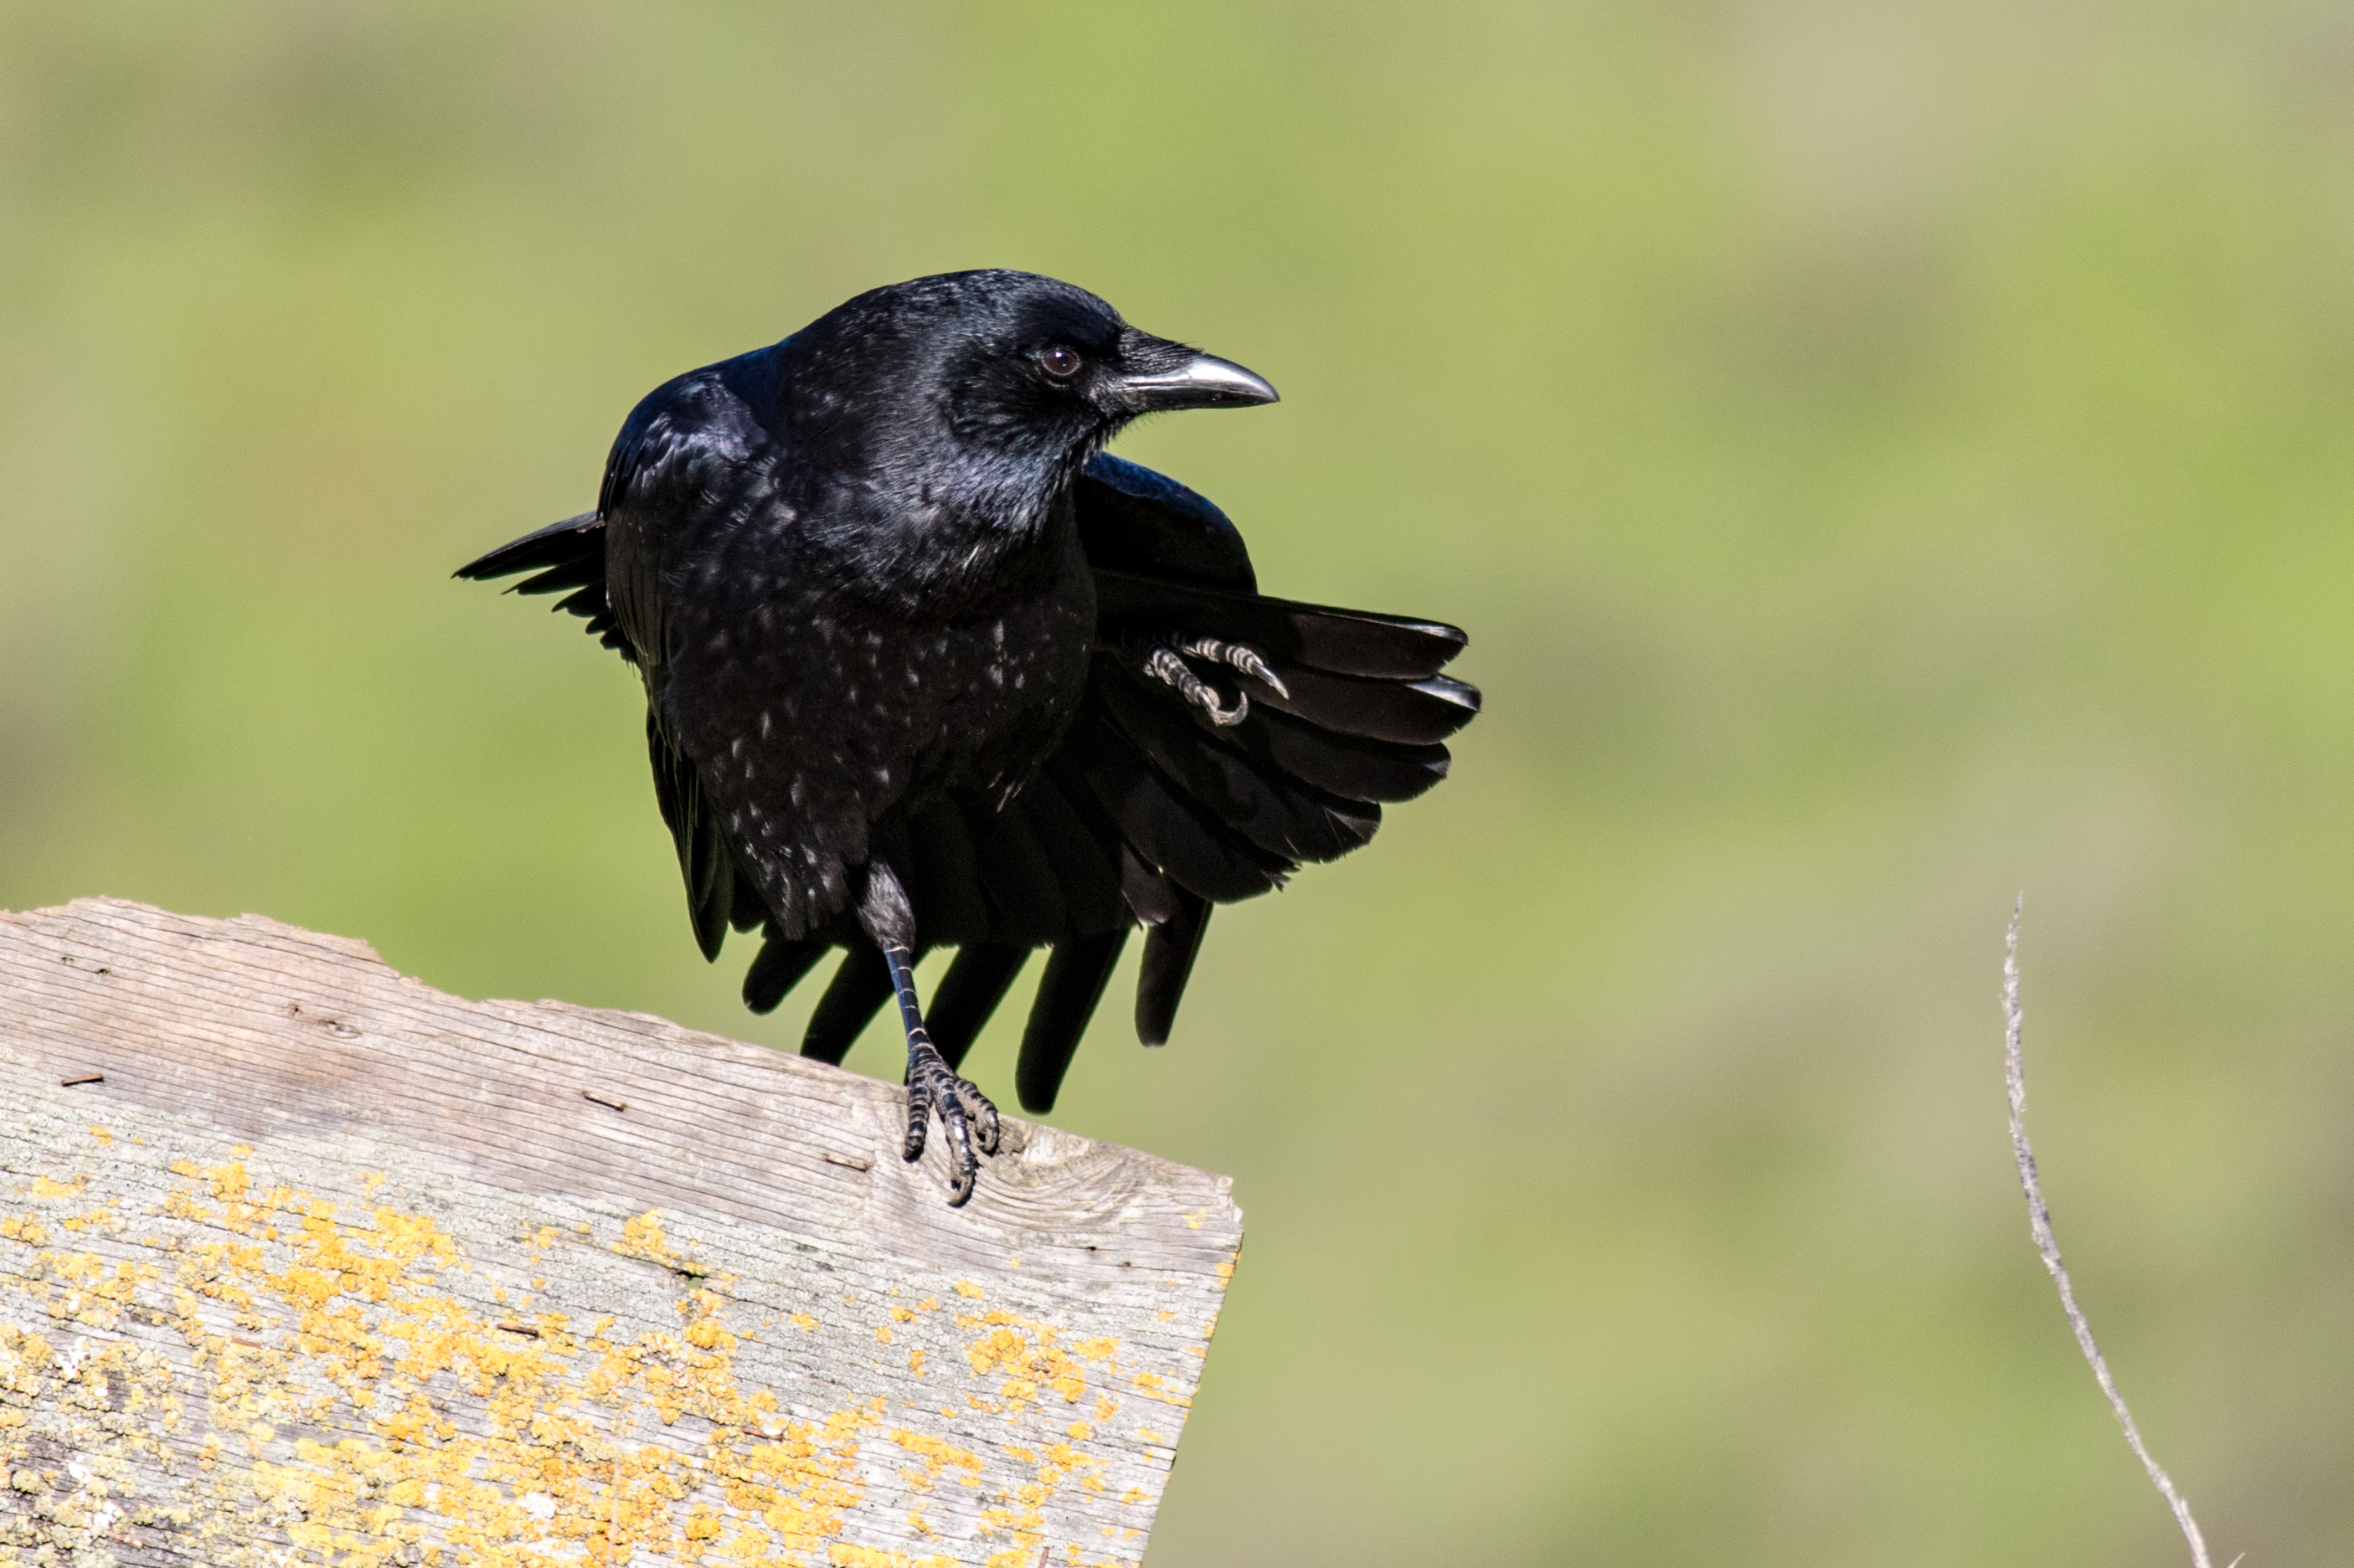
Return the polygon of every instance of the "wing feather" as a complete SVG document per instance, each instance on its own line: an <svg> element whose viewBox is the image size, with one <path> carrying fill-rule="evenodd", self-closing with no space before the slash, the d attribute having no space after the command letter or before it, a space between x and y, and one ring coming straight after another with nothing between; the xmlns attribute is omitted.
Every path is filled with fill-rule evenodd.
<svg viewBox="0 0 2354 1568"><path fill-rule="evenodd" d="M1233 744L1274 768L1336 796L1365 802L1396 802L1416 798L1447 776L1451 759L1444 745L1394 743L1328 730L1262 704L1255 706L1249 721L1228 732Z"/></svg>
<svg viewBox="0 0 2354 1568"><path fill-rule="evenodd" d="M1146 863L1133 845L1123 842L1119 848L1122 895L1133 920L1153 927L1172 917L1176 912L1182 891L1171 878Z"/></svg>
<svg viewBox="0 0 2354 1568"><path fill-rule="evenodd" d="M1075 1050L1098 1002L1128 937L1127 927L1093 936L1070 935L1055 945L1030 1013L1016 1065L1016 1088L1023 1107L1038 1115L1051 1110Z"/></svg>
<svg viewBox="0 0 2354 1568"><path fill-rule="evenodd" d="M808 939L791 940L771 933L747 971L742 987L743 1000L750 1012L764 1015L773 1011L828 950L827 943Z"/></svg>
<svg viewBox="0 0 2354 1568"><path fill-rule="evenodd" d="M659 806L672 834L686 888L691 924L700 949L707 961L716 959L737 901L732 853L724 840L716 818L708 808L694 764L672 740L657 712L650 705L646 720L647 741Z"/></svg>
<svg viewBox="0 0 2354 1568"><path fill-rule="evenodd" d="M555 609L583 618L588 633L634 662L634 656L618 625L605 587L605 528L600 514L588 513L551 524L483 555L452 574L464 579L489 580L525 572L535 573L506 591L527 596L565 593Z"/></svg>
<svg viewBox="0 0 2354 1568"><path fill-rule="evenodd" d="M1077 801L1093 802L1083 783L1074 791L1067 790L1051 771L1031 780L1013 802L1053 866L1064 893L1069 927L1082 935L1100 935L1129 924L1131 918L1122 895L1122 876L1117 861L1121 842L1118 830L1097 809L1084 812Z"/></svg>
<svg viewBox="0 0 2354 1568"><path fill-rule="evenodd" d="M1088 789L1142 860L1201 896L1225 902L1253 896L1277 885L1286 866L1183 797L1097 713L1083 713L1058 761L1064 764L1063 779Z"/></svg>
<svg viewBox="0 0 2354 1568"><path fill-rule="evenodd" d="M893 997L893 986L882 950L864 941L851 945L808 1023L800 1054L837 1066L878 1011ZM913 957L919 963L926 949L918 948Z"/></svg>
<svg viewBox="0 0 2354 1568"><path fill-rule="evenodd" d="M1148 931L1139 980L1135 1021L1139 1041L1150 1047L1166 1044L1213 908L1210 902L1183 894L1177 912Z"/></svg>
<svg viewBox="0 0 2354 1568"><path fill-rule="evenodd" d="M1193 801L1203 806L1264 852L1291 863L1331 860L1369 841L1380 822L1378 810L1329 797L1302 781L1270 771L1198 719L1166 689L1125 667L1108 653L1097 655L1094 687L1115 727Z"/></svg>
<svg viewBox="0 0 2354 1568"><path fill-rule="evenodd" d="M971 844L981 892L987 905L989 936L992 942L1027 947L1049 943L1066 927L1068 903L1055 866L1029 824L1028 814L1013 805L992 809L981 797L967 794L955 799Z"/></svg>
<svg viewBox="0 0 2354 1568"><path fill-rule="evenodd" d="M1278 663L1274 666L1289 689L1283 694L1252 684L1252 703L1297 716L1323 728L1398 744L1426 745L1442 741L1466 726L1479 711L1479 693L1467 683L1439 675L1412 681L1357 678Z"/></svg>
<svg viewBox="0 0 2354 1568"><path fill-rule="evenodd" d="M1409 681L1437 673L1465 647L1466 634L1451 626L1202 587L1097 567L1096 573L1099 620L1107 628L1121 630L1179 630L1248 643L1276 662L1303 665L1332 673Z"/></svg>
<svg viewBox="0 0 2354 1568"><path fill-rule="evenodd" d="M926 1009L926 1021L931 1038L951 1069L957 1069L1030 957L1033 947L991 941L962 948Z"/></svg>
<svg viewBox="0 0 2354 1568"><path fill-rule="evenodd" d="M593 560L601 577L604 545L602 515L591 511L552 523L488 552L457 569L453 576L472 580L491 580L534 569L552 575L579 569ZM541 588L525 584L509 588L510 592L533 593L554 591L554 587ZM586 575L574 579L575 584L592 580Z"/></svg>

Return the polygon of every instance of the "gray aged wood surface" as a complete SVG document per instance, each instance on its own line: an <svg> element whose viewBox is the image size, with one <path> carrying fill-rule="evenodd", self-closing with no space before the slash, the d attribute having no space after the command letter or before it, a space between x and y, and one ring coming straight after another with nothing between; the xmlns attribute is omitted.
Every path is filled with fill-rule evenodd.
<svg viewBox="0 0 2354 1568"><path fill-rule="evenodd" d="M0 918L0 1563L149 1564L817 1565L1130 1563L1140 1557L1242 1236L1226 1179L1018 1121L967 1209L947 1209L939 1138L917 1167L898 1158L899 1087L641 1015L451 997L393 972L363 944L254 918L204 920L113 900Z"/></svg>

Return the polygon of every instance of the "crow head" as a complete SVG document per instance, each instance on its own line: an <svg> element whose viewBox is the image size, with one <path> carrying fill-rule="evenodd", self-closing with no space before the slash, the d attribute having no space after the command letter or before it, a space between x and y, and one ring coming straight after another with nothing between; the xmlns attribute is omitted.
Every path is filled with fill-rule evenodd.
<svg viewBox="0 0 2354 1568"><path fill-rule="evenodd" d="M1087 291L1043 275L992 270L938 275L877 289L850 301L796 336L801 386L860 389L816 414L840 413L867 435L867 461L887 469L918 454L938 482L954 468L990 487L1055 490L1125 424L1144 413L1193 408L1238 407L1278 400L1275 387L1240 366L1129 326L1108 304Z"/></svg>
<svg viewBox="0 0 2354 1568"><path fill-rule="evenodd" d="M1246 406L1277 400L1275 387L1242 366L1128 325L1106 302L1073 286L1033 274L997 271L956 275L969 302L963 332L942 366L945 410L961 440L971 443L1056 455L1086 456L1129 421L1144 413L1193 408Z"/></svg>

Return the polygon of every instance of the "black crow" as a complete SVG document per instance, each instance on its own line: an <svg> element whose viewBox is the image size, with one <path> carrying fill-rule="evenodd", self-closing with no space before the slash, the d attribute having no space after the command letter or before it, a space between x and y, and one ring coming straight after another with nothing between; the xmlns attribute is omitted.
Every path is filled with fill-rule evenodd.
<svg viewBox="0 0 2354 1568"><path fill-rule="evenodd" d="M675 377L636 406L610 450L597 508L496 548L457 574L476 580L533 572L514 592L552 594L642 676L655 791L680 859L695 939L715 959L728 927L766 934L743 985L748 1006L766 1013L833 947L849 949L811 1021L802 1052L837 1063L880 1005L896 997L908 1043L907 1158L918 1158L935 1109L952 1147L958 1204L997 1139L997 1112L955 1069L1034 948L1051 948L1017 1061L1023 1106L1047 1110L1132 927L1148 927L1135 1019L1145 1044L1165 1042L1213 905L1267 892L1302 862L1332 859L1369 839L1384 802L1418 796L1447 772L1445 740L1478 711L1477 690L1438 673L1466 642L1454 627L1260 597L1243 539L1223 512L1182 484L1100 450L1123 426L1146 412L1275 402L1275 388L1242 366L1135 329L1095 295L1041 275L981 270L917 280L863 293L778 344ZM926 1017L910 977L925 950L960 948Z"/></svg>

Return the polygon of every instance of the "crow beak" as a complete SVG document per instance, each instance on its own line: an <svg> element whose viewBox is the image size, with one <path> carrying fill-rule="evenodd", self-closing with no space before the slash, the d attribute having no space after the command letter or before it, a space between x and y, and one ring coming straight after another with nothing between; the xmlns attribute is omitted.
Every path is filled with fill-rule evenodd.
<svg viewBox="0 0 2354 1568"><path fill-rule="evenodd" d="M1279 401L1278 392L1268 382L1237 364L1210 355L1180 350L1188 355L1170 367L1122 375L1115 384L1115 395L1126 410L1134 413L1204 408L1242 407Z"/></svg>

